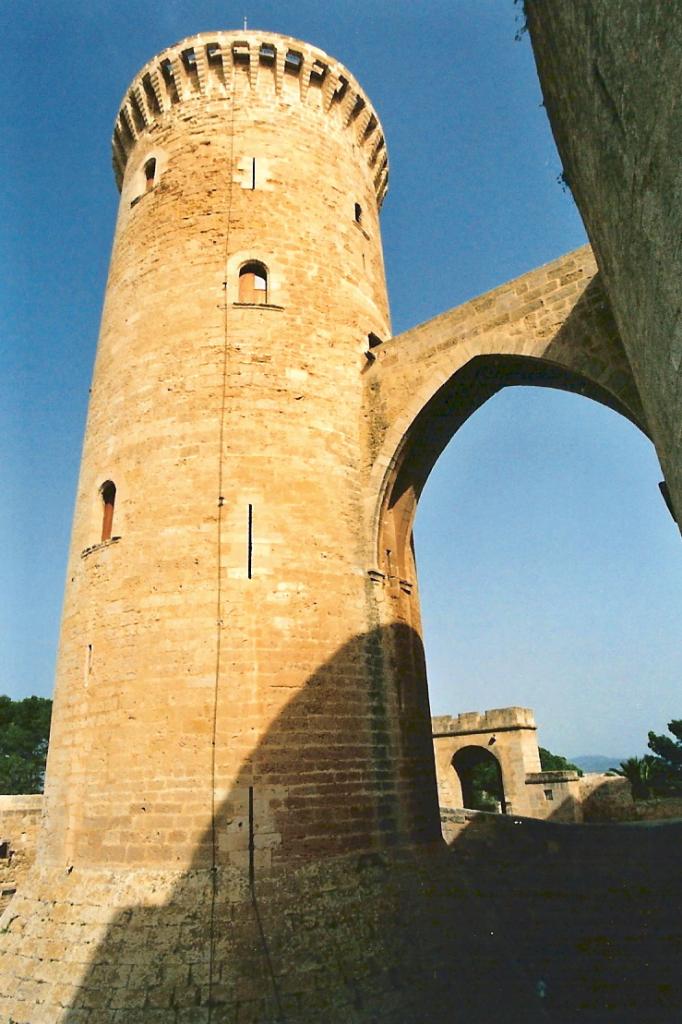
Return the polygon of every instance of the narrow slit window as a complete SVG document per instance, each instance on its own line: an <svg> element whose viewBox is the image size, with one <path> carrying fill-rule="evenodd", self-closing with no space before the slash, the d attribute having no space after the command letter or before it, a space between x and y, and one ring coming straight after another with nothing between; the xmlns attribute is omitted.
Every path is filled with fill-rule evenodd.
<svg viewBox="0 0 682 1024"><path fill-rule="evenodd" d="M268 278L267 269L261 262L249 262L240 269L239 276L239 302L247 304L264 305L268 303Z"/></svg>
<svg viewBox="0 0 682 1024"><path fill-rule="evenodd" d="M360 204L356 202L354 205L354 212L355 222L359 224L362 222L362 208Z"/></svg>
<svg viewBox="0 0 682 1024"><path fill-rule="evenodd" d="M156 158L151 158L144 164L145 182L145 191L149 192L155 187L156 171Z"/></svg>
<svg viewBox="0 0 682 1024"><path fill-rule="evenodd" d="M252 157L251 180L251 189L255 191L256 185L256 159Z"/></svg>
<svg viewBox="0 0 682 1024"><path fill-rule="evenodd" d="M92 644L88 643L86 649L84 679L85 687L87 687L92 670Z"/></svg>
<svg viewBox="0 0 682 1024"><path fill-rule="evenodd" d="M247 531L247 578L252 580L253 568L253 505L249 503L248 508Z"/></svg>
<svg viewBox="0 0 682 1024"><path fill-rule="evenodd" d="M111 481L106 481L100 489L103 505L103 511L101 541L103 542L111 539L113 526L113 520L116 491L115 484Z"/></svg>

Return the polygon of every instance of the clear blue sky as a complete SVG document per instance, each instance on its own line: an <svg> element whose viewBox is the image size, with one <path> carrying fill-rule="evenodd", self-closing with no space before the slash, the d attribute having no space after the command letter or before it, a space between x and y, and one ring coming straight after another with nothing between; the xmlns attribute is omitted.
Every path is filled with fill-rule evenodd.
<svg viewBox="0 0 682 1024"><path fill-rule="evenodd" d="M571 199L556 183L561 167L546 122L527 37L515 43L517 9L511 0L319 3L308 0L240 3L53 0L14 0L0 15L6 57L0 95L3 114L0 306L0 408L2 487L0 506L0 691L15 696L51 693L66 556L88 391L117 202L110 164L110 134L120 98L140 66L163 47L197 31L240 27L245 13L250 25L307 39L342 60L368 91L383 121L391 160L391 185L381 218L395 333L583 244L586 236ZM435 468L420 505L416 533L433 710L444 713L518 703L535 707L543 743L559 752L622 755L644 751L648 727L661 731L670 717L681 717L682 545L656 490L660 472L651 444L618 415L578 396L524 388L507 390L488 403L461 429Z"/></svg>

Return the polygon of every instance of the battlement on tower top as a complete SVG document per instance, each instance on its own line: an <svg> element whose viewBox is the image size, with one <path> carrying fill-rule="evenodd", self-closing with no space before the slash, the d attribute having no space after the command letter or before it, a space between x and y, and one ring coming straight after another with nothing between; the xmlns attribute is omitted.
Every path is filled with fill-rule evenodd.
<svg viewBox="0 0 682 1024"><path fill-rule="evenodd" d="M514 706L505 708L491 709L482 712L468 712L455 716L432 716L432 732L434 736L457 735L463 735L522 729L536 730L536 725L532 709Z"/></svg>
<svg viewBox="0 0 682 1024"><path fill-rule="evenodd" d="M120 189L128 158L139 137L164 118L176 107L206 97L226 98L233 94L239 75L254 93L267 75L278 97L283 96L285 79L297 81L296 95L304 105L318 92L323 111L329 116L337 118L363 153L372 172L378 206L384 201L388 180L388 158L384 134L378 117L368 98L355 79L344 66L321 50L291 37L251 30L203 33L189 37L164 50L147 63L136 76L121 103L112 138L113 162L117 185Z"/></svg>

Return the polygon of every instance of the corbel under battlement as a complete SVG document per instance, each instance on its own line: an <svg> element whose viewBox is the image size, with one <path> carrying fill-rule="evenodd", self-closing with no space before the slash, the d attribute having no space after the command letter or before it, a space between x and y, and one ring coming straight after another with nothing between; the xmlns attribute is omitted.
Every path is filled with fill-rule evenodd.
<svg viewBox="0 0 682 1024"><path fill-rule="evenodd" d="M345 67L322 51L304 42L285 36L255 31L205 33L190 37L163 51L146 64L137 75L122 101L115 124L112 141L114 173L120 189L128 157L139 137L174 107L199 98L232 95L236 75L247 75L250 89L257 90L262 75L273 77L276 95L282 96L284 78L290 76L297 80L301 102L306 103L310 90L320 90L323 109L331 116L338 117L364 155L372 172L378 207L382 204L388 185L388 157L384 135L377 115L364 92Z"/></svg>

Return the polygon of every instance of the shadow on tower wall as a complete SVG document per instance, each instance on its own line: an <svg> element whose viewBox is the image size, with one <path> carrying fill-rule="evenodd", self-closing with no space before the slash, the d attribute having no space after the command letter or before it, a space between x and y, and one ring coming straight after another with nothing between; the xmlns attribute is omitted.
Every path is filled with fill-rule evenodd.
<svg viewBox="0 0 682 1024"><path fill-rule="evenodd" d="M206 858L214 837L210 827L192 865L160 905L154 905L153 871L142 873L139 903L119 912L92 953L84 977L63 1019L70 1024L295 1024L421 1024L555 1021L564 1024L605 1021L660 1024L677 1019L682 1002L678 965L682 936L678 911L682 889L678 861L682 824L658 828L561 825L508 818L495 823L474 821L450 848L438 840L313 858L249 875L247 849L243 867L209 866ZM368 651L394 649L396 638L391 630L378 630L347 643L330 662L320 668L270 728L234 788L268 787L268 771L277 772L281 752L305 728L315 730L311 708L333 703L334 690ZM417 714L407 726L407 742L417 751L431 744L428 714L422 730ZM328 768L334 755L319 742L320 768ZM335 834L334 802L330 796L327 821L330 837ZM225 824L224 806L215 815L218 831ZM284 806L285 817L297 812Z"/></svg>

